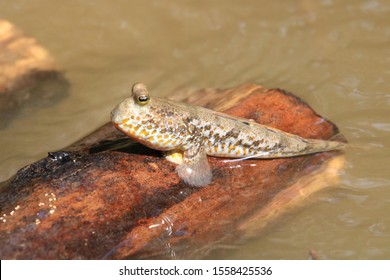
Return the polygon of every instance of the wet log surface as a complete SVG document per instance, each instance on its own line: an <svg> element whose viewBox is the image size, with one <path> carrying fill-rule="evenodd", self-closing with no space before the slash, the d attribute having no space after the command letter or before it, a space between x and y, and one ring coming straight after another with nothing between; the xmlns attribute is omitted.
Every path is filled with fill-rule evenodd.
<svg viewBox="0 0 390 280"><path fill-rule="evenodd" d="M59 70L57 64L47 50L40 46L37 40L27 35L22 31L7 21L0 19L0 128L5 127L18 111L19 107L27 105L37 107L48 106L63 99L68 94L69 84L63 75Z"/></svg>
<svg viewBox="0 0 390 280"><path fill-rule="evenodd" d="M0 258L5 259L108 259L149 258L202 258L214 249L258 235L271 221L276 222L278 217L311 193L337 182L337 171L343 166L339 151L292 158L268 160L248 160L236 162L227 162L223 159L208 157L213 173L213 183L203 188L188 187L181 182L175 172L175 165L165 160L160 153L133 142L115 130L112 124L107 124L99 130L63 151L51 153L47 157L20 170L12 180L5 182L0 198L1 211L0 232ZM210 89L192 92L187 99L178 94L174 98L220 110L234 115L252 119L307 138L330 139L339 133L336 126L316 114L306 103L289 93L279 90L269 90L257 85L245 85L225 90Z"/></svg>

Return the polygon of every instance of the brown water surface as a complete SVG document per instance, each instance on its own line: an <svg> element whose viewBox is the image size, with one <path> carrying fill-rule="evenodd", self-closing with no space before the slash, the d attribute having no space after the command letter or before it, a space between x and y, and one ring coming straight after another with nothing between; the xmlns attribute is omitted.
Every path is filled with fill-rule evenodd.
<svg viewBox="0 0 390 280"><path fill-rule="evenodd" d="M339 186L325 190L309 198L306 204L284 218L256 239L229 250L219 250L210 257L218 258L306 259L311 248L323 259L390 259L390 147L390 87L390 3L384 0L340 1L327 0L317 1L225 1L80 1L6 0L0 2L0 17L10 21L38 40L57 60L71 84L71 91L68 97L60 102L43 108L26 107L16 114L10 124L0 131L0 181L7 179L21 167L45 156L47 152L63 148L107 122L112 108L129 93L131 85L138 80L146 83L154 94L165 96L178 88L228 87L248 82L258 83L268 88L279 87L296 93L323 115L335 122L350 141L352 147L347 152L347 165Z"/></svg>

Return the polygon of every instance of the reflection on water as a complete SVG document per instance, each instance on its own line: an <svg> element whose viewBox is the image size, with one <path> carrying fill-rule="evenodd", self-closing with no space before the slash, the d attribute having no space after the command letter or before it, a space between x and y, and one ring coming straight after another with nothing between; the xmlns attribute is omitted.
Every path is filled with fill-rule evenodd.
<svg viewBox="0 0 390 280"><path fill-rule="evenodd" d="M5 95L0 97L0 130L5 129L13 119L15 119L18 115L21 106L24 110L24 118L27 111L33 112L41 109L47 106L53 106L54 104L63 100L69 91L69 84L65 77L62 74L52 73L45 76L41 75L40 80L36 85L19 91L13 92L12 96Z"/></svg>
<svg viewBox="0 0 390 280"><path fill-rule="evenodd" d="M384 1L366 0L349 2L319 1L280 2L258 1L248 4L217 2L204 2L150 1L143 3L127 1L116 1L115 5L106 1L93 1L61 2L62 9L58 9L59 1L37 1L7 0L0 2L1 15L40 41L59 62L72 86L72 91L66 99L43 108L24 108L15 118L10 126L0 131L0 143L2 150L0 161L0 181L5 180L19 168L77 140L109 120L109 114L114 105L129 94L131 85L138 81L145 82L156 95L167 95L176 88L205 87L227 87L246 82L255 82L270 88L279 87L296 93L314 107L317 111L337 124L353 146L347 153L347 166L340 185L312 196L309 201L272 226L260 236L237 248L216 252L214 258L307 258L309 250L315 250L320 257L331 259L357 258L362 259L388 259L390 255L389 239L390 183L388 172L390 153L388 136L390 95L388 88L390 58L389 47L389 20L390 4Z"/></svg>

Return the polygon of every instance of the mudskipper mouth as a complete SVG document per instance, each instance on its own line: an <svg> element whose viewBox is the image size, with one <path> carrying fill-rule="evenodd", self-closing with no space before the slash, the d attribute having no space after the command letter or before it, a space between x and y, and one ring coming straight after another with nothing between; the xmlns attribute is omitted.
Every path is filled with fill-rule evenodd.
<svg viewBox="0 0 390 280"><path fill-rule="evenodd" d="M110 115L112 124L113 122L118 129L118 125L120 125L123 121L124 120L123 115L123 108L121 108L121 104L123 103L121 103L115 107L111 112Z"/></svg>
<svg viewBox="0 0 390 280"><path fill-rule="evenodd" d="M116 107L112 110L110 114L111 120L112 124L113 123L117 130L121 131L123 134L124 132L121 126L121 123L122 125L120 118L118 118L118 106Z"/></svg>

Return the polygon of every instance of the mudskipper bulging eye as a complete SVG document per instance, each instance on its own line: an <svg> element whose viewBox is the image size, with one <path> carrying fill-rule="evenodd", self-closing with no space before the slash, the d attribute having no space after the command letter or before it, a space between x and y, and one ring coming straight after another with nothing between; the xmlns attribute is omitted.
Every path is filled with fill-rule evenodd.
<svg viewBox="0 0 390 280"><path fill-rule="evenodd" d="M139 95L137 99L138 103L138 104L142 105L146 105L149 101L149 96L147 95L140 95L140 97Z"/></svg>
<svg viewBox="0 0 390 280"><path fill-rule="evenodd" d="M145 85L140 83L137 83L133 85L132 89L132 93L134 97L135 102L139 105L143 106L149 103L150 99L150 96L148 91Z"/></svg>

